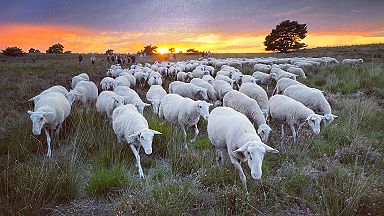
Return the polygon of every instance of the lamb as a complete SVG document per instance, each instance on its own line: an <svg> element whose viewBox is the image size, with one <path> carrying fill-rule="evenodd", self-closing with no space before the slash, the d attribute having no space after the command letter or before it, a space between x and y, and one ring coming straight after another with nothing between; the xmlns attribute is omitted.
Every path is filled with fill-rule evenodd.
<svg viewBox="0 0 384 216"><path fill-rule="evenodd" d="M245 83L240 87L239 91L242 93L255 100L259 106L263 113L266 118L268 115L268 106L269 108L268 100L268 96L265 90L261 87L256 84L252 83Z"/></svg>
<svg viewBox="0 0 384 216"><path fill-rule="evenodd" d="M282 136L283 141L285 136L284 131L284 123L289 125L292 133L293 138L293 142L296 143L296 138L298 134L299 128L307 122L312 129L315 134L320 134L320 126L321 120L325 117L315 113L300 102L297 101L284 95L273 95L269 100L269 114L272 119L277 122L281 124Z"/></svg>
<svg viewBox="0 0 384 216"><path fill-rule="evenodd" d="M144 103L140 98L138 94L133 90L126 86L119 86L113 91L117 94L124 97L125 104L131 104L135 106L138 111L142 114L143 114L145 106L150 106L150 104Z"/></svg>
<svg viewBox="0 0 384 216"><path fill-rule="evenodd" d="M184 97L187 97L192 99L193 100L203 99L204 100L208 100L207 89L200 87L190 83L186 83L178 81L173 81L169 86L169 93L174 94L178 94Z"/></svg>
<svg viewBox="0 0 384 216"><path fill-rule="evenodd" d="M271 129L266 123L266 119L262 111L259 106L255 100L240 92L235 90L232 90L225 95L223 99L223 107L230 107L235 110L247 116L249 120L255 124L258 127L257 132L261 138L261 139L265 144L268 140Z"/></svg>
<svg viewBox="0 0 384 216"><path fill-rule="evenodd" d="M299 77L306 79L307 78L305 73L303 69L298 67L289 67L287 70L287 72L294 74L295 74Z"/></svg>
<svg viewBox="0 0 384 216"><path fill-rule="evenodd" d="M70 115L71 106L69 102L65 96L61 93L57 92L51 92L41 96L41 97L36 103L33 111L27 111L33 124L32 131L34 135L40 135L43 127L46 137L48 146L47 155L49 158L52 156L51 143L51 137L54 131L58 137L63 121Z"/></svg>
<svg viewBox="0 0 384 216"><path fill-rule="evenodd" d="M223 98L225 94L234 89L232 87L228 82L221 80L215 80L213 83L213 85L214 89L218 96L218 99L222 101Z"/></svg>
<svg viewBox="0 0 384 216"><path fill-rule="evenodd" d="M265 152L278 153L278 150L272 148L262 142L257 134L255 129L247 117L231 108L227 107L218 107L213 109L209 116L208 121L207 130L209 139L214 146L217 153L217 160L220 162L223 156L222 152L226 151L231 162L239 172L241 180L246 189L246 177L240 163L247 161L250 169L252 178L257 180L261 178L262 174L262 163Z"/></svg>
<svg viewBox="0 0 384 216"><path fill-rule="evenodd" d="M292 85L305 85L301 83L295 80L294 80L287 78L282 78L278 81L277 82L275 88L272 94L274 95L275 94L279 94L283 92L284 92L285 89Z"/></svg>
<svg viewBox="0 0 384 216"><path fill-rule="evenodd" d="M331 111L332 113L331 107L321 91L317 89L310 88L306 86L302 85L292 85L285 89L283 94L302 103L307 107L314 111L316 113L324 115L323 121L324 119L325 123L331 123L337 116L332 114Z"/></svg>
<svg viewBox="0 0 384 216"><path fill-rule="evenodd" d="M203 80L206 82L207 82L212 85L214 80L214 78L210 75L204 75L202 79Z"/></svg>
<svg viewBox="0 0 384 216"><path fill-rule="evenodd" d="M194 126L195 132L194 138L190 141L191 143L195 142L199 132L197 125L201 115L207 121L209 114L209 106L213 105L203 101L194 101L190 98L186 98L176 94L168 94L164 96L161 102L159 112L159 117L164 119L169 122L179 124L182 130L183 134L183 140L185 149L187 149L186 136L186 127Z"/></svg>
<svg viewBox="0 0 384 216"><path fill-rule="evenodd" d="M149 76L148 80L147 82L149 86L156 85L162 85L162 77L160 73L156 72L152 72Z"/></svg>
<svg viewBox="0 0 384 216"><path fill-rule="evenodd" d="M177 75L177 81L188 82L195 77L193 75L191 72L178 72Z"/></svg>
<svg viewBox="0 0 384 216"><path fill-rule="evenodd" d="M277 81L282 78L289 78L295 80L296 80L297 75L287 72L279 68L274 67L274 68L271 69L271 78Z"/></svg>
<svg viewBox="0 0 384 216"><path fill-rule="evenodd" d="M98 89L95 83L91 81L79 81L76 85L74 89L70 90L68 97L67 97L71 104L73 103L75 99L77 99L82 103L80 104L85 104L88 102L93 102L97 99L98 95Z"/></svg>
<svg viewBox="0 0 384 216"><path fill-rule="evenodd" d="M195 85L206 89L207 90L208 102L209 102L213 103L217 101L217 94L214 89L212 85L207 82L204 81L204 80L197 78L193 78L190 83L194 84Z"/></svg>
<svg viewBox="0 0 384 216"><path fill-rule="evenodd" d="M342 62L342 64L352 65L353 67L357 67L357 65L363 63L363 59L344 59Z"/></svg>
<svg viewBox="0 0 384 216"><path fill-rule="evenodd" d="M111 119L113 110L118 107L124 105L124 97L117 95L115 92L111 91L102 91L98 97L96 103L96 108L98 112L105 113L107 114L108 119Z"/></svg>
<svg viewBox="0 0 384 216"><path fill-rule="evenodd" d="M72 89L74 89L76 85L79 81L89 81L89 77L86 73L82 73L78 75L77 75L73 77L72 77L71 81L71 85Z"/></svg>
<svg viewBox="0 0 384 216"><path fill-rule="evenodd" d="M137 164L140 178L144 178L144 174L141 165L139 152L141 147L143 147L145 154L150 155L152 152L152 144L154 135L159 135L163 133L155 130L149 129L147 120L139 113L133 105L129 104L117 108L113 111L112 118L113 129L117 137L118 142L121 144L123 137L129 145L136 159Z"/></svg>
<svg viewBox="0 0 384 216"><path fill-rule="evenodd" d="M113 82L112 83L112 88L113 90L117 88L119 86L125 86L130 87L130 84L131 86L129 79L124 76L120 76L116 78L115 78Z"/></svg>
<svg viewBox="0 0 384 216"><path fill-rule="evenodd" d="M256 84L262 85L266 85L267 87L267 91L268 89L268 87L272 80L271 74L264 73L262 72L257 71L252 74L252 75L256 80Z"/></svg>
<svg viewBox="0 0 384 216"><path fill-rule="evenodd" d="M112 88L112 86L114 79L110 77L104 77L101 81L100 83L101 87L101 88L103 91L108 90Z"/></svg>
<svg viewBox="0 0 384 216"><path fill-rule="evenodd" d="M154 85L152 86L151 86L146 94L146 99L150 102L152 106L152 110L154 114L158 114L158 112L162 98L167 94L165 90L163 89L161 85Z"/></svg>

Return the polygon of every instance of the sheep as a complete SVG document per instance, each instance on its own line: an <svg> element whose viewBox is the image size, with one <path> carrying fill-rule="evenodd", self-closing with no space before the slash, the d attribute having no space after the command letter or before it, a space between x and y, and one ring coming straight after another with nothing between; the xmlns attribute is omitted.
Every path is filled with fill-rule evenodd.
<svg viewBox="0 0 384 216"><path fill-rule="evenodd" d="M168 94L164 96L161 102L159 112L159 117L164 119L169 122L179 124L182 130L183 136L184 148L187 149L186 136L186 127L194 126L195 135L190 141L191 143L195 142L199 132L197 125L201 115L207 121L209 114L209 108L212 104L206 103L208 102L197 100L199 101L194 101L190 98L186 98L176 94Z"/></svg>
<svg viewBox="0 0 384 216"><path fill-rule="evenodd" d="M326 124L327 123L331 123L337 116L332 114L331 106L325 98L323 94L320 90L307 87L308 86L300 85L292 85L285 89L283 93L284 95L296 100L302 103L307 107L311 109L316 113L324 115L323 121L324 120Z"/></svg>
<svg viewBox="0 0 384 216"><path fill-rule="evenodd" d="M214 78L210 75L205 75L202 77L202 81L203 80L208 83L212 85L214 80Z"/></svg>
<svg viewBox="0 0 384 216"><path fill-rule="evenodd" d="M40 94L33 97L28 100L29 101L33 101L35 105L35 103L41 98L41 96L51 92L57 92L61 93L68 98L69 94L68 90L64 87L60 85L55 85L57 86L53 86L41 92Z"/></svg>
<svg viewBox="0 0 384 216"><path fill-rule="evenodd" d="M101 87L101 88L103 91L108 90L112 88L112 84L114 80L113 78L109 77L104 77L101 81L100 83Z"/></svg>
<svg viewBox="0 0 384 216"><path fill-rule="evenodd" d="M167 93L166 92L162 87L161 85L154 85L152 86L151 86L146 94L146 99L150 102L152 106L152 110L154 114L158 114L159 107L162 99Z"/></svg>
<svg viewBox="0 0 384 216"><path fill-rule="evenodd" d="M299 130L301 126L307 122L312 129L315 134L320 134L320 124L324 116L319 115L314 113L311 109L308 108L300 102L297 101L284 95L273 95L269 100L269 116L276 122L281 124L282 141L285 137L284 130L284 123L288 124L291 130L293 138L293 143L296 143L296 139Z"/></svg>
<svg viewBox="0 0 384 216"><path fill-rule="evenodd" d="M210 75L209 71L205 70L202 68L197 68L193 70L192 73L195 79L196 78L201 78L205 75Z"/></svg>
<svg viewBox="0 0 384 216"><path fill-rule="evenodd" d="M241 79L241 84L248 83L255 83L256 85L256 80L253 76L249 75L243 75Z"/></svg>
<svg viewBox="0 0 384 216"><path fill-rule="evenodd" d="M268 101L268 96L266 92L263 88L256 84L252 83L245 83L240 87L239 92L243 93L249 97L255 100L257 100L256 101L263 113L266 118L268 114L268 106L269 108Z"/></svg>
<svg viewBox="0 0 384 216"><path fill-rule="evenodd" d="M139 173L139 178L144 178L144 174L141 165L139 152L141 147L143 147L145 154L150 155L152 152L152 144L154 135L159 135L163 133L155 130L149 129L147 120L139 113L133 105L129 104L123 106L117 107L113 112L112 117L112 121L113 129L117 137L118 142L121 144L123 137L129 145L136 159L137 164Z"/></svg>
<svg viewBox="0 0 384 216"><path fill-rule="evenodd" d="M252 178L257 180L261 178L262 174L262 163L265 152L276 153L279 151L263 143L257 134L255 129L252 124L246 116L228 107L218 107L213 109L209 116L208 120L207 131L209 140L215 147L218 162L220 162L223 156L222 152L227 151L230 161L239 172L240 178L246 189L246 177L241 166L241 162L247 161L250 169Z"/></svg>
<svg viewBox="0 0 384 216"><path fill-rule="evenodd" d="M215 78L215 80L222 80L230 84L230 85L233 89L236 83L235 80L232 79L226 76L222 75L217 75Z"/></svg>
<svg viewBox="0 0 384 216"><path fill-rule="evenodd" d="M127 77L123 76L118 76L120 77L116 77L114 80L113 82L112 80L112 88L113 90L117 88L119 86L125 86L130 87L131 83L130 85L130 82Z"/></svg>
<svg viewBox="0 0 384 216"><path fill-rule="evenodd" d="M186 83L178 81L173 81L169 86L169 93L174 94L178 94L184 97L186 97L190 98L194 100L202 99L204 100L208 100L207 89L200 87L190 83Z"/></svg>
<svg viewBox="0 0 384 216"><path fill-rule="evenodd" d="M142 114L143 114L145 106L150 106L150 104L145 103L141 100L139 96L136 92L137 91L133 90L126 86L119 86L113 91L117 94L124 97L125 104L131 104L135 106L138 111Z"/></svg>
<svg viewBox="0 0 384 216"><path fill-rule="evenodd" d="M91 81L79 81L76 85L74 89L70 90L67 97L71 104L77 99L82 103L80 104L84 104L88 102L93 102L97 99L98 95L98 89L95 83Z"/></svg>
<svg viewBox="0 0 384 216"><path fill-rule="evenodd" d="M274 66L271 70L271 78L275 80L276 81L277 81L282 78L289 78L295 80L296 80L297 75L287 72L279 68L275 67Z"/></svg>
<svg viewBox="0 0 384 216"><path fill-rule="evenodd" d="M267 91L268 89L268 87L272 80L271 74L269 74L257 71L252 74L252 75L256 80L256 84L263 85L267 86Z"/></svg>
<svg viewBox="0 0 384 216"><path fill-rule="evenodd" d="M272 67L269 65L261 64L257 63L259 64L255 64L254 67L254 71L259 71L263 72L268 73L270 72Z"/></svg>
<svg viewBox="0 0 384 216"><path fill-rule="evenodd" d="M352 65L353 67L357 67L357 65L363 63L363 59L344 59L342 62L342 64L348 65Z"/></svg>
<svg viewBox="0 0 384 216"><path fill-rule="evenodd" d="M82 73L78 75L77 75L73 77L72 77L71 81L71 85L72 89L74 89L76 85L79 81L89 81L89 77L86 73Z"/></svg>
<svg viewBox="0 0 384 216"><path fill-rule="evenodd" d="M234 89L232 87L228 82L221 80L215 80L213 83L213 85L214 89L218 96L218 99L222 101L223 98L225 94Z"/></svg>
<svg viewBox="0 0 384 216"><path fill-rule="evenodd" d="M43 127L45 133L48 146L47 155L48 159L52 156L51 143L51 137L54 131L58 137L63 122L69 115L71 110L71 106L69 102L65 96L61 93L57 92L51 92L41 96L41 97L36 103L33 111L27 111L33 124L32 131L34 135L40 135Z"/></svg>
<svg viewBox="0 0 384 216"><path fill-rule="evenodd" d="M177 75L177 79L176 79L177 81L188 82L195 77L193 75L191 72L186 72L180 71L182 72L178 72Z"/></svg>
<svg viewBox="0 0 384 216"><path fill-rule="evenodd" d="M206 89L207 90L208 102L209 102L213 103L217 101L217 94L214 89L212 85L207 82L204 81L204 80L197 78L193 78L190 83L194 84L195 85Z"/></svg>
<svg viewBox="0 0 384 216"><path fill-rule="evenodd" d="M144 86L145 81L146 83L146 75L145 73L141 71L138 71L134 73L134 76L136 80L136 85L137 85L141 88L145 87Z"/></svg>
<svg viewBox="0 0 384 216"><path fill-rule="evenodd" d="M229 70L221 70L217 72L216 75L216 76L221 75L229 77L231 77L233 72L235 71Z"/></svg>
<svg viewBox="0 0 384 216"><path fill-rule="evenodd" d="M268 140L271 129L266 123L266 119L263 113L258 104L255 100L240 92L235 90L232 90L225 95L223 99L223 107L230 107L239 112L247 116L251 122L258 126L257 132L261 138L261 139L265 144Z"/></svg>
<svg viewBox="0 0 384 216"><path fill-rule="evenodd" d="M123 72L125 73L121 73L120 76L126 77L130 84L129 88L130 87L134 87L136 84L136 80L135 76L127 72Z"/></svg>
<svg viewBox="0 0 384 216"><path fill-rule="evenodd" d="M272 95L278 94L282 93L285 89L292 85L305 85L298 81L287 78L282 78L278 81L277 82L275 88L272 93Z"/></svg>
<svg viewBox="0 0 384 216"><path fill-rule="evenodd" d="M124 97L117 95L115 92L111 91L102 91L98 97L96 103L96 108L98 112L105 113L107 114L108 119L111 119L113 110L117 107L124 105Z"/></svg>
<svg viewBox="0 0 384 216"><path fill-rule="evenodd" d="M156 72L152 72L149 76L147 83L149 86L156 85L162 85L162 77L160 73Z"/></svg>
<svg viewBox="0 0 384 216"><path fill-rule="evenodd" d="M295 74L299 77L306 79L307 78L305 73L303 69L298 67L289 67L287 70L287 72L294 74Z"/></svg>

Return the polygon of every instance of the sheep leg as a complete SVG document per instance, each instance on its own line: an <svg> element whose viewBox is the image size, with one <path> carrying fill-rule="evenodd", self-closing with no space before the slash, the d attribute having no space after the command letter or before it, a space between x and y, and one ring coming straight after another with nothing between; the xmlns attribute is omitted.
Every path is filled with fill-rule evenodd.
<svg viewBox="0 0 384 216"><path fill-rule="evenodd" d="M230 155L229 157L231 161L231 162L239 172L241 182L244 184L245 189L247 188L246 185L246 177L244 173L240 163L238 159L233 157L233 156Z"/></svg>
<svg viewBox="0 0 384 216"><path fill-rule="evenodd" d="M284 128L284 124L281 124L281 145L283 145L285 138Z"/></svg>
<svg viewBox="0 0 384 216"><path fill-rule="evenodd" d="M139 176L140 178L144 178L144 175L141 165L139 152L136 149L134 145L130 145L130 147L136 159L137 164L139 171Z"/></svg>
<svg viewBox="0 0 384 216"><path fill-rule="evenodd" d="M290 126L292 133L293 139L293 143L296 143L296 131L294 125L290 125Z"/></svg>
<svg viewBox="0 0 384 216"><path fill-rule="evenodd" d="M187 143L186 140L186 134L187 136L186 131L184 125L181 125L183 135L183 139L184 147L187 151L188 149Z"/></svg>
<svg viewBox="0 0 384 216"><path fill-rule="evenodd" d="M219 147L216 147L215 149L216 157L216 161L218 165L223 165L224 160L223 153L223 149Z"/></svg>
<svg viewBox="0 0 384 216"><path fill-rule="evenodd" d="M194 126L195 128L194 132L195 132L194 138L191 140L189 141L192 143L194 143L195 142L197 137L199 133L199 130L196 123Z"/></svg>
<svg viewBox="0 0 384 216"><path fill-rule="evenodd" d="M48 148L47 153L47 157L50 158L51 156L51 139L49 130L46 128L44 129L47 141Z"/></svg>

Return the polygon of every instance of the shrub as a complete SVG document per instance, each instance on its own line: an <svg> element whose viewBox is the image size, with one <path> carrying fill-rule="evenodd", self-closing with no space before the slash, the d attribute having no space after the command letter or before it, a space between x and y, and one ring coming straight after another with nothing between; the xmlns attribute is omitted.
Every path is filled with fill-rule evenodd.
<svg viewBox="0 0 384 216"><path fill-rule="evenodd" d="M3 55L7 56L11 56L13 57L17 56L21 56L25 54L22 50L21 48L15 47L7 47L6 49L2 50Z"/></svg>
<svg viewBox="0 0 384 216"><path fill-rule="evenodd" d="M122 186L126 180L126 178L124 174L123 169L121 166L112 166L114 167L108 168L102 167L96 170L91 177L86 187L86 191L89 193L99 195L105 194L111 190Z"/></svg>

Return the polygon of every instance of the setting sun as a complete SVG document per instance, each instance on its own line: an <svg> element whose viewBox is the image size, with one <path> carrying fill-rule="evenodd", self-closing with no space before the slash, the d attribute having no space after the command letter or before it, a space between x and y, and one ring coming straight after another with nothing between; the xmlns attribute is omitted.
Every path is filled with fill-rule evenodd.
<svg viewBox="0 0 384 216"><path fill-rule="evenodd" d="M157 51L157 53L162 54L168 53L169 49L168 51L168 48L159 48Z"/></svg>

